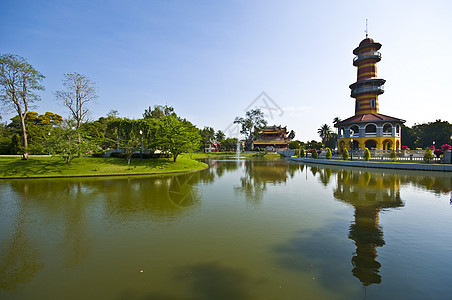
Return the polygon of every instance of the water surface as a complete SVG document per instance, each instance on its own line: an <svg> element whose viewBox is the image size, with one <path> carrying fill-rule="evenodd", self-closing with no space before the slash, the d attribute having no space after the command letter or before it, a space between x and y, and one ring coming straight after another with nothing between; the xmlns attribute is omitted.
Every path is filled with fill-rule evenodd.
<svg viewBox="0 0 452 300"><path fill-rule="evenodd" d="M210 161L211 168L205 171L176 176L164 176L44 180L16 180L0 181L0 299L79 299L84 298L107 299L302 299L424 299L428 298L449 299L452 292L452 208L451 203L452 175L444 173L407 172L328 167L328 168L285 161Z"/></svg>

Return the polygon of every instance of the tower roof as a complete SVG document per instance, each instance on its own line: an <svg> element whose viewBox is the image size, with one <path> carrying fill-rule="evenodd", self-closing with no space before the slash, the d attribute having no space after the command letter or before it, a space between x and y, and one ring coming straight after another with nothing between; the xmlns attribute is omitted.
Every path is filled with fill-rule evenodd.
<svg viewBox="0 0 452 300"><path fill-rule="evenodd" d="M371 38L365 38L365 39L361 41L358 47L353 50L353 54L358 55L360 50L364 49L365 48L374 48L377 50L379 50L380 49L382 45L380 43L376 42Z"/></svg>
<svg viewBox="0 0 452 300"><path fill-rule="evenodd" d="M353 116L335 124L334 127L338 127L342 125L353 123L368 122L376 122L395 121L404 123L406 121L405 120L385 115L377 113L371 113L369 114L361 114Z"/></svg>

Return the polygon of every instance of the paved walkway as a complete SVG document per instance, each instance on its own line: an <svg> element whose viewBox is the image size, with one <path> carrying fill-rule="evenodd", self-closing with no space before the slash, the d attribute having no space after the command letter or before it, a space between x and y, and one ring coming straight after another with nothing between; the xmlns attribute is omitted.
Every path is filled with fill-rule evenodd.
<svg viewBox="0 0 452 300"><path fill-rule="evenodd" d="M384 162L376 162L354 161L347 161L335 159L323 159L305 158L291 157L290 159L294 161L304 162L317 164L332 165L348 166L355 167L378 168L393 169L416 170L427 171L433 171L452 172L452 164L432 164L410 163Z"/></svg>

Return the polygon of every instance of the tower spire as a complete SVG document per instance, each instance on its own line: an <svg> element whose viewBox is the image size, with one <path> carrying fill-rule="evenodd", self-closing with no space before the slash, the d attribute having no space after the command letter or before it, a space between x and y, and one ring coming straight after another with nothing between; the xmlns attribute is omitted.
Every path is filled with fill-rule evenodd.
<svg viewBox="0 0 452 300"><path fill-rule="evenodd" d="M368 38L368 19L366 19L366 28L365 32L366 34L366 38Z"/></svg>

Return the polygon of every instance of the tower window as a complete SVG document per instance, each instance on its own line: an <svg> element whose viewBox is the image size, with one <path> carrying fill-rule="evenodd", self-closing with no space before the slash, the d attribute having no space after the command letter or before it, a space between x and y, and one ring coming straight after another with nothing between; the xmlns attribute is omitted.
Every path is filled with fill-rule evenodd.
<svg viewBox="0 0 452 300"><path fill-rule="evenodd" d="M376 100L375 99L371 99L370 103L370 107L373 108L377 107L376 106Z"/></svg>
<svg viewBox="0 0 452 300"><path fill-rule="evenodd" d="M360 108L360 101L356 101L356 109L359 110Z"/></svg>

